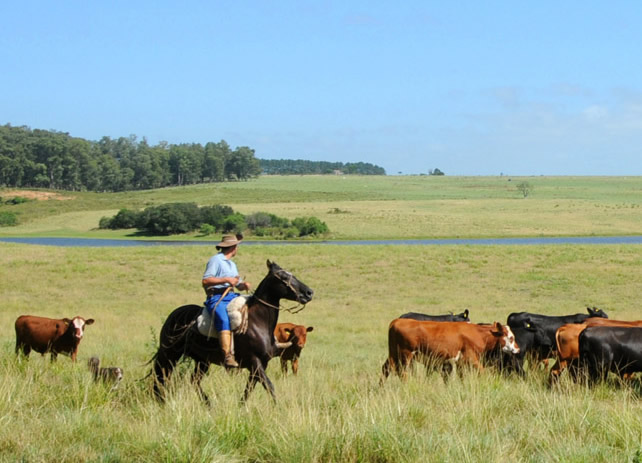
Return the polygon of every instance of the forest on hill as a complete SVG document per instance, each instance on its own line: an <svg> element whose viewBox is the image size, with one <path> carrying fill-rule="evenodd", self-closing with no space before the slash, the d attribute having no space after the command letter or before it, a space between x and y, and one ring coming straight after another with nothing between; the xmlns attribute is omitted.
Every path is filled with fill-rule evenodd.
<svg viewBox="0 0 642 463"><path fill-rule="evenodd" d="M329 173L386 175L382 168L363 163L351 164L287 160L269 161L256 158L254 149L244 146L232 149L226 141L199 143L170 144L164 141L151 146L145 138L139 139L134 135L115 139L105 136L96 142L73 136L68 133L7 125L0 126L0 186L24 188L46 188L73 191L111 192L148 189L213 182L248 180L264 173L273 174L312 174Z"/></svg>

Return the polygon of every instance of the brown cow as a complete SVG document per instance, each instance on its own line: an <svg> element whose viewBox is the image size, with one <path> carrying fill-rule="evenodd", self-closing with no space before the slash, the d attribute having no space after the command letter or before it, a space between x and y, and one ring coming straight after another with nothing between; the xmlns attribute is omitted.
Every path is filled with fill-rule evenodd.
<svg viewBox="0 0 642 463"><path fill-rule="evenodd" d="M497 322L487 325L479 325L457 322L443 322L421 321L409 319L395 319L390 323L388 336L389 350L389 357L382 367L382 373L381 384L389 375L392 368L402 379L406 379L406 371L417 353L425 359L434 359L440 362L445 368L449 364L453 367L460 360L473 365L479 370L483 369L480 360L484 354L500 350L507 353L518 354L519 350L510 327Z"/></svg>
<svg viewBox="0 0 642 463"><path fill-rule="evenodd" d="M57 319L28 315L24 315L17 318L15 323L16 339L16 345L15 350L17 355L22 350L23 354L28 357L32 349L43 355L47 352L51 352L51 361L55 361L58 354L70 355L72 361L76 361L78 346L83 336L85 326L93 324L95 319L87 319L77 316L72 319L65 318Z"/></svg>
<svg viewBox="0 0 642 463"><path fill-rule="evenodd" d="M557 362L551 370L549 380L550 383L555 382L567 367L574 379L577 375L577 359L579 359L579 335L587 326L609 326L632 327L642 327L642 320L632 321L616 320L597 317L591 317L581 324L570 324L562 325L557 331L555 336L557 347Z"/></svg>
<svg viewBox="0 0 642 463"><path fill-rule="evenodd" d="M280 352L281 367L283 374L287 374L288 369L287 362L291 361L292 372L296 375L298 373L299 359L302 350L306 343L307 337L307 333L313 331L313 326L307 327L301 325L297 325L290 323L279 323L276 327L274 333L277 342L282 343L291 343L291 345Z"/></svg>

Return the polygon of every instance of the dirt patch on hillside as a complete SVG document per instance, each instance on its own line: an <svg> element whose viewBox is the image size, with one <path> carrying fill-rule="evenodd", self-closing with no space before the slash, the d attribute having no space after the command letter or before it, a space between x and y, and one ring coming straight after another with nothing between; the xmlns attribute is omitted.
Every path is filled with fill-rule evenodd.
<svg viewBox="0 0 642 463"><path fill-rule="evenodd" d="M75 199L71 196L65 196L58 193L48 192L35 191L31 190L12 190L10 191L2 192L0 195L4 198L8 198L21 197L33 200L70 200Z"/></svg>

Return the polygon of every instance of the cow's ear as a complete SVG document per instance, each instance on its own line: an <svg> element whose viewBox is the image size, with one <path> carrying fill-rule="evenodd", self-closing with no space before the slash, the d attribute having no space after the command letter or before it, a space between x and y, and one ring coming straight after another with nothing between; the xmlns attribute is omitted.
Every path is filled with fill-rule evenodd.
<svg viewBox="0 0 642 463"><path fill-rule="evenodd" d="M464 317L465 319L469 319L469 311L470 310L466 309L464 311Z"/></svg>
<svg viewBox="0 0 642 463"><path fill-rule="evenodd" d="M309 332L313 331L314 328L311 326L309 327L307 327L306 331Z"/></svg>
<svg viewBox="0 0 642 463"><path fill-rule="evenodd" d="M533 326L530 318L527 318L524 322L524 328L525 328L530 331L534 331L535 329Z"/></svg>
<svg viewBox="0 0 642 463"><path fill-rule="evenodd" d="M88 325L89 325L93 324L95 320L92 318L85 320L85 324Z"/></svg>
<svg viewBox="0 0 642 463"><path fill-rule="evenodd" d="M493 324L493 330L495 331L491 332L495 335L503 335L503 328L500 322L495 321Z"/></svg>
<svg viewBox="0 0 642 463"><path fill-rule="evenodd" d="M285 329L284 332L287 336L290 336L292 333L293 332L289 329Z"/></svg>
<svg viewBox="0 0 642 463"><path fill-rule="evenodd" d="M63 318L62 321L67 325L69 325L71 322L71 320L67 318Z"/></svg>
<svg viewBox="0 0 642 463"><path fill-rule="evenodd" d="M593 311L590 307L587 307L587 311L589 314L593 314L594 313L594 309Z"/></svg>

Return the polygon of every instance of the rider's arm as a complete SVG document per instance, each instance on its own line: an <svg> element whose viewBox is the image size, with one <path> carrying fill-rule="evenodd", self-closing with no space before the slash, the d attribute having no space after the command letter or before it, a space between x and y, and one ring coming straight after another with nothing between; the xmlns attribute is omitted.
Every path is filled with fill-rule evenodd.
<svg viewBox="0 0 642 463"><path fill-rule="evenodd" d="M202 280L202 285L205 289L210 286L214 286L228 284L231 286L236 286L239 282L239 276L231 277L211 277L207 277Z"/></svg>

